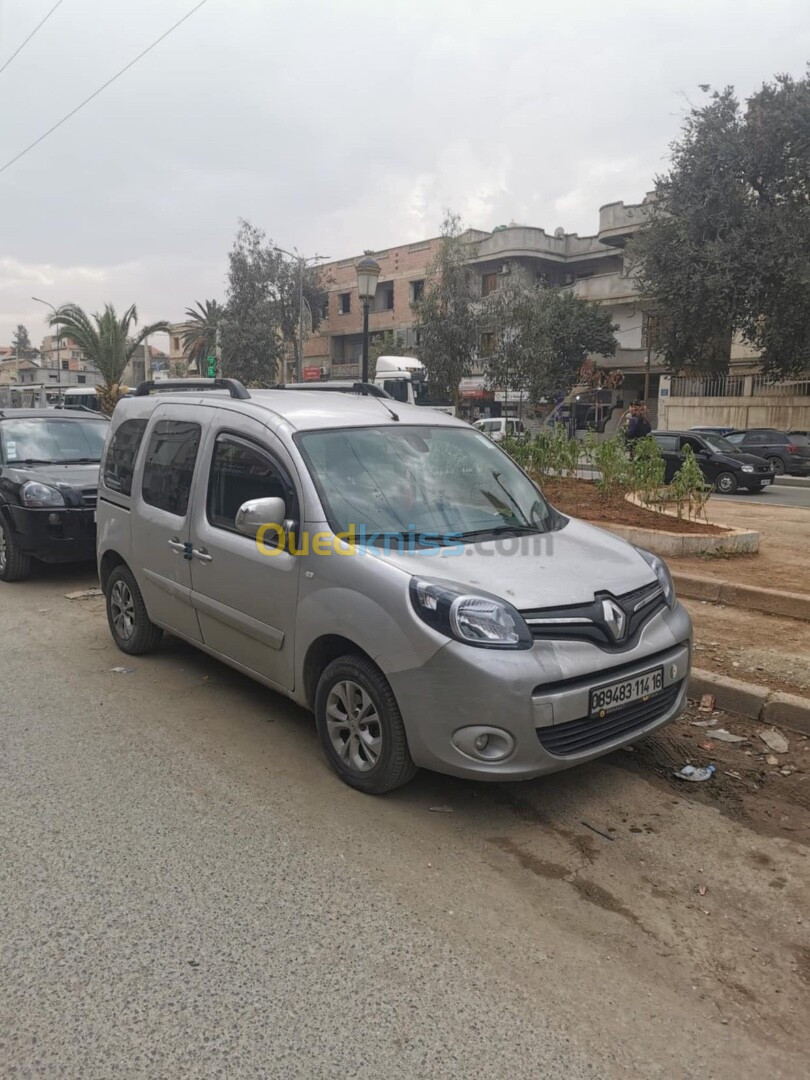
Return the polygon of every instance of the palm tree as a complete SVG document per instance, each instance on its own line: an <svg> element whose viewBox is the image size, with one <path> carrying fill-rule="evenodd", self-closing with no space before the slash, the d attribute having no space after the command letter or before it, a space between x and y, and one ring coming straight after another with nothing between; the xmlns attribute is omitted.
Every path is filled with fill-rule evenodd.
<svg viewBox="0 0 810 1080"><path fill-rule="evenodd" d="M187 320L182 329L183 352L190 363L196 363L198 372L203 373L203 362L209 357L215 355L217 332L217 328L223 316L223 307L216 300L206 300L186 309Z"/></svg>
<svg viewBox="0 0 810 1080"><path fill-rule="evenodd" d="M103 412L111 414L118 400L126 391L120 384L121 376L137 348L152 334L168 330L169 322L163 321L143 327L132 337L131 332L137 322L137 310L133 303L120 318L111 304L106 304L102 313L88 316L80 306L70 303L61 306L49 319L50 325L57 327L57 332L73 340L86 358L93 363L104 381L97 388Z"/></svg>

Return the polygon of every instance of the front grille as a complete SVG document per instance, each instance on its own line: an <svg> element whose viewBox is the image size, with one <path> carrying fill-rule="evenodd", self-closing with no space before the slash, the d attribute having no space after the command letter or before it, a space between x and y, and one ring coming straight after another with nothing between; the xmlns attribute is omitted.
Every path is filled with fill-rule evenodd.
<svg viewBox="0 0 810 1080"><path fill-rule="evenodd" d="M586 718L537 729L537 735L542 747L550 753L561 757L574 755L600 746L625 736L630 736L664 714L674 705L682 686L682 680L667 687L652 700L636 702L611 714L603 719Z"/></svg>
<svg viewBox="0 0 810 1080"><path fill-rule="evenodd" d="M618 651L626 649L634 643L642 627L665 603L661 586L657 581L630 592L613 597L607 592L596 594L594 600L588 603L554 608L547 608L521 611L534 640L557 640L570 639L590 641L609 651ZM601 600L609 596L618 602L624 611L627 619L625 632L621 639L617 642L604 624Z"/></svg>
<svg viewBox="0 0 810 1080"><path fill-rule="evenodd" d="M96 507L97 503L97 488L89 488L81 490L82 502L85 507Z"/></svg>
<svg viewBox="0 0 810 1080"><path fill-rule="evenodd" d="M756 471L762 473L768 473L772 472L771 465L764 465L756 466Z"/></svg>

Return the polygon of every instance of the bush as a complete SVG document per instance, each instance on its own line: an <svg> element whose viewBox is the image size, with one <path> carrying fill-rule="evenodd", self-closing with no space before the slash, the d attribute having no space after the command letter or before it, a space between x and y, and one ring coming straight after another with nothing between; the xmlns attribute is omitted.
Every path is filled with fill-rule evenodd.
<svg viewBox="0 0 810 1080"><path fill-rule="evenodd" d="M691 447L687 445L683 450L684 458L683 463L671 482L668 491L669 498L675 502L678 519L682 518L685 510L688 519L696 519L701 514L707 519L705 507L712 490L712 486L707 484Z"/></svg>
<svg viewBox="0 0 810 1080"><path fill-rule="evenodd" d="M665 463L659 447L654 438L649 435L635 441L629 465L631 489L644 505L650 508L660 509L660 490L664 483Z"/></svg>
<svg viewBox="0 0 810 1080"><path fill-rule="evenodd" d="M602 493L609 494L618 493L627 489L630 482L630 465L624 440L618 437L614 437L600 442L595 442L590 450L590 459L601 475L596 481L597 486Z"/></svg>

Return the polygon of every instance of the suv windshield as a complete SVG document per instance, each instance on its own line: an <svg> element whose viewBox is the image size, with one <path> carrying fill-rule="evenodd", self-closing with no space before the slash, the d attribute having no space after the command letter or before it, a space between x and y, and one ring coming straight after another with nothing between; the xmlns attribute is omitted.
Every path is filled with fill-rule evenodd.
<svg viewBox="0 0 810 1080"><path fill-rule="evenodd" d="M555 528L560 520L525 474L490 439L471 428L404 426L399 427L344 429L302 433L295 437L317 486L333 531L346 533L353 526L358 535L382 533L389 537L403 537L407 534L429 534L435 538L450 537L447 543L487 539L495 536L545 532Z"/></svg>
<svg viewBox="0 0 810 1080"><path fill-rule="evenodd" d="M0 459L4 464L92 462L99 462L109 424L102 419L32 417L4 419L0 424Z"/></svg>

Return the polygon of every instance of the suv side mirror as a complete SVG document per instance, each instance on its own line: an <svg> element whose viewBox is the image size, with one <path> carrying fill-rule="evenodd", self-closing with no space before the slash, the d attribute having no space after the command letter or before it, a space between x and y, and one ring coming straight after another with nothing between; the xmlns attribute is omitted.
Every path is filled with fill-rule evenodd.
<svg viewBox="0 0 810 1080"><path fill-rule="evenodd" d="M239 532L252 538L256 538L259 528L263 525L271 525L277 527L283 527L286 516L286 507L284 499L277 497L270 497L247 501L240 506L235 517L235 527Z"/></svg>

